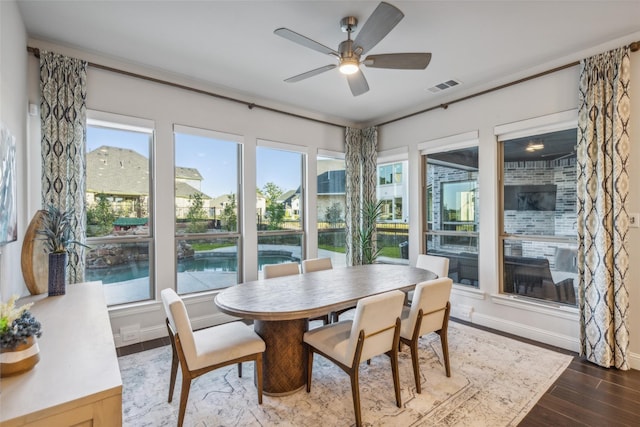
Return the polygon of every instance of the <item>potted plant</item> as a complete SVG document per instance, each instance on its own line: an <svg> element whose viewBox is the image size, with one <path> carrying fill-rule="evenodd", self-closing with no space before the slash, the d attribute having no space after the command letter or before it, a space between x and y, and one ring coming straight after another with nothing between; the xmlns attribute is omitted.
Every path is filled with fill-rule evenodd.
<svg viewBox="0 0 640 427"><path fill-rule="evenodd" d="M62 211L54 205L49 205L46 210L43 210L43 218L38 234L43 235L46 243L46 249L49 253L49 266L48 289L49 296L62 295L66 293L66 268L68 251L70 246L74 244L80 245L84 247L88 246L76 240L72 239L72 229L73 211Z"/></svg>
<svg viewBox="0 0 640 427"><path fill-rule="evenodd" d="M17 296L13 296L7 303L0 302L0 376L4 377L21 373L33 368L39 360L39 349L35 338L41 337L41 325L32 315L28 310L33 303L25 304L18 308L14 307Z"/></svg>

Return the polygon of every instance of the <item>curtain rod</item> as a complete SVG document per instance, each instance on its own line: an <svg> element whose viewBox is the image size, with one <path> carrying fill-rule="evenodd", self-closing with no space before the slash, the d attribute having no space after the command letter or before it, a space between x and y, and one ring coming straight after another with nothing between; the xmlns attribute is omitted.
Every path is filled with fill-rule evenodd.
<svg viewBox="0 0 640 427"><path fill-rule="evenodd" d="M431 107L390 120L380 123L374 126L381 126L389 124L440 108L447 109L450 105L464 101L489 93L528 81L572 67L580 64L580 61L574 61L574 62L567 64L545 71L529 76L507 83L491 88L472 94L438 105ZM637 52L640 48L640 40L629 44L628 46L631 52Z"/></svg>
<svg viewBox="0 0 640 427"><path fill-rule="evenodd" d="M247 106L251 111L255 108L282 114L323 124L344 128L345 126L338 124L297 114L249 102L239 99L180 84L169 81L127 71L87 61L87 64L91 67L140 79L173 87L224 100L241 104ZM39 59L40 53L39 48L27 46L27 50Z"/></svg>

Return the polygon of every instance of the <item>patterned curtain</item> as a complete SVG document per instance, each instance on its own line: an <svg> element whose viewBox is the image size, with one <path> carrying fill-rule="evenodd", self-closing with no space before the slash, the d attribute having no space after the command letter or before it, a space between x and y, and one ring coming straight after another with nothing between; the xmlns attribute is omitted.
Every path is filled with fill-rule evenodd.
<svg viewBox="0 0 640 427"><path fill-rule="evenodd" d="M346 210L345 214L346 230L347 265L362 265L362 253L353 245L357 238L358 231L363 220L361 210L364 203L376 203L377 153L377 130L374 126L363 130L359 129L347 128L345 137L346 149L345 159L346 169Z"/></svg>
<svg viewBox="0 0 640 427"><path fill-rule="evenodd" d="M629 92L630 76L629 48L620 48L582 61L580 79L577 158L578 156L578 181L577 186L578 208L578 253L581 344L581 355L601 366L629 370L628 357L629 338L628 323L629 297L626 285L629 259L625 243L629 222L626 206L629 183L627 168L630 142L629 136L630 102Z"/></svg>
<svg viewBox="0 0 640 427"><path fill-rule="evenodd" d="M83 243L86 239L85 185L86 169L85 159L86 135L86 62L45 51L40 51L40 67L42 150L42 206L54 205L63 211L70 210L74 212L72 238ZM73 284L84 281L84 249L78 245L71 245L69 253L67 270L67 283Z"/></svg>

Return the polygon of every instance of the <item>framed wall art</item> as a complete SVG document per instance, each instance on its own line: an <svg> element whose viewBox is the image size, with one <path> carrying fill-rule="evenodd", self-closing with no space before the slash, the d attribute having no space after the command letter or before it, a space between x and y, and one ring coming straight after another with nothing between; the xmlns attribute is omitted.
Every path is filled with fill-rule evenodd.
<svg viewBox="0 0 640 427"><path fill-rule="evenodd" d="M15 138L4 125L0 122L0 246L17 240L17 203L16 198L17 194L16 183L16 153Z"/></svg>

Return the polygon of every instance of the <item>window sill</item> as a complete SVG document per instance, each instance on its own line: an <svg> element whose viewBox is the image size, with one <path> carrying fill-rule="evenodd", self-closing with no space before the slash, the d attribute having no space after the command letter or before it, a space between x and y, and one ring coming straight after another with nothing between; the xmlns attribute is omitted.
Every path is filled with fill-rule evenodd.
<svg viewBox="0 0 640 427"><path fill-rule="evenodd" d="M499 294L492 294L491 297L492 302L496 304L507 306L551 316L567 320L578 321L579 312L577 307L573 307L542 300L538 301L513 295Z"/></svg>

